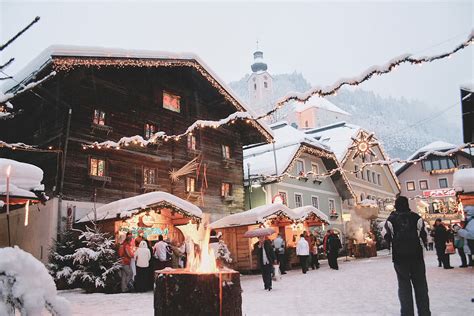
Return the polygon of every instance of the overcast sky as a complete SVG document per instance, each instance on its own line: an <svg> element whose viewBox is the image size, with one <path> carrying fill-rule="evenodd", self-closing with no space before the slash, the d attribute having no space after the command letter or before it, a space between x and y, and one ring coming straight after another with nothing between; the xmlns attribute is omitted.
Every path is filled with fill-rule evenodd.
<svg viewBox="0 0 474 316"><path fill-rule="evenodd" d="M37 16L41 16L41 21L1 53L2 62L15 56L16 62L6 70L14 74L50 44L67 44L196 53L226 82L237 80L249 73L257 38L270 71L274 74L299 71L314 85L327 86L342 77L355 76L372 65L381 64L403 53L429 55L450 50L466 39L473 27L474 10L472 1L422 2L355 1L337 2L232 2L228 1L212 2L102 1L0 1L0 20L2 43ZM473 81L473 68L474 52L472 46L451 58L422 66L403 66L394 73L374 78L360 87L384 95L420 99L437 108L445 108L459 101L459 85Z"/></svg>

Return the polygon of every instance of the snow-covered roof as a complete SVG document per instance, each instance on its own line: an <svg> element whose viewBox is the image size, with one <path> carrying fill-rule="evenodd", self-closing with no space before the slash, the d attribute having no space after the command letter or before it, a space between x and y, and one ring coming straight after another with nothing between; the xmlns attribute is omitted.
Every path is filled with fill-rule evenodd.
<svg viewBox="0 0 474 316"><path fill-rule="evenodd" d="M210 228L221 228L237 226L241 226L264 223L267 218L281 213L285 215L291 219L294 217L294 212L286 206L282 204L270 204L257 207L243 212L230 215L225 217L210 224Z"/></svg>
<svg viewBox="0 0 474 316"><path fill-rule="evenodd" d="M313 108L317 108L346 115L350 116L351 114L343 110L334 104L323 97L315 96L314 96L304 103L302 102L295 102L293 103L295 112L302 112L308 109Z"/></svg>
<svg viewBox="0 0 474 316"><path fill-rule="evenodd" d="M129 217L137 213L146 208L161 204L163 203L172 205L180 209L191 216L202 218L202 210L194 204L166 192L159 191L155 191L119 200L104 205L96 209L97 219L102 220L114 218L118 216L121 218ZM79 222L87 222L94 218L94 213L93 211L82 218L77 221Z"/></svg>
<svg viewBox="0 0 474 316"><path fill-rule="evenodd" d="M65 45L52 45L47 48L34 59L27 66L14 76L13 80L9 80L2 86L2 90L7 91L17 85L21 82L29 81L38 73L51 62L54 57L89 57L102 58L133 59L177 60L194 61L200 65L223 89L230 97L236 101L238 110L248 112L254 117L257 116L253 110L241 100L213 70L197 55L193 53L175 53L162 51L140 50L134 49L134 50L114 48L96 47ZM261 127L272 137L272 132L265 123L259 121Z"/></svg>
<svg viewBox="0 0 474 316"><path fill-rule="evenodd" d="M298 221L299 220L303 220L307 218L309 216L313 214L315 215L321 220L327 223L329 223L329 219L327 215L318 209L311 205L306 205L308 206L304 206L297 208L292 209L294 219Z"/></svg>
<svg viewBox="0 0 474 316"><path fill-rule="evenodd" d="M463 90L471 92L474 92L474 83L468 83L461 85L460 89L461 88Z"/></svg>
<svg viewBox="0 0 474 316"><path fill-rule="evenodd" d="M464 169L456 170L453 175L453 186L455 191L457 192L470 193L474 192L474 168L467 168L469 169Z"/></svg>
<svg viewBox="0 0 474 316"><path fill-rule="evenodd" d="M349 147L354 143L352 138L357 136L362 129L358 126L344 122L340 122L313 129L308 130L304 133L319 140L320 143L329 147L335 154L338 160L342 161L346 155Z"/></svg>
<svg viewBox="0 0 474 316"><path fill-rule="evenodd" d="M275 144L267 144L244 149L244 166L245 178L248 178L248 164L250 164L250 174L257 174L270 175L275 174L274 155L274 146L278 170L277 175L284 173L294 156L302 144L308 144L329 152L328 147L323 145L317 140L301 131L298 130L291 126L287 122L283 121L270 125L274 135Z"/></svg>
<svg viewBox="0 0 474 316"><path fill-rule="evenodd" d="M37 199L37 195L30 191L20 188L13 184L9 184L9 195L12 197L19 197L29 199ZM6 195L7 191L6 184L1 184L0 187L0 195Z"/></svg>
<svg viewBox="0 0 474 316"><path fill-rule="evenodd" d="M10 185L13 185L19 189L29 191L33 190L38 191L44 190L44 185L41 184L43 177L43 170L40 168L34 165L13 160L4 158L0 158L0 178L4 179L6 176L8 166L11 166L10 175ZM33 194L35 198L36 196Z"/></svg>

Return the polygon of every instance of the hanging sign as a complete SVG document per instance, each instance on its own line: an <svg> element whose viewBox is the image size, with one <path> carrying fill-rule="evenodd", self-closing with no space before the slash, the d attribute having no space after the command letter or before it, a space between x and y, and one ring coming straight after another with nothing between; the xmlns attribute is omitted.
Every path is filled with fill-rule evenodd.
<svg viewBox="0 0 474 316"><path fill-rule="evenodd" d="M455 190L452 188L445 188L447 189L428 190L424 190L423 192L423 196L427 198L433 197L436 198L446 197L455 196L456 194Z"/></svg>

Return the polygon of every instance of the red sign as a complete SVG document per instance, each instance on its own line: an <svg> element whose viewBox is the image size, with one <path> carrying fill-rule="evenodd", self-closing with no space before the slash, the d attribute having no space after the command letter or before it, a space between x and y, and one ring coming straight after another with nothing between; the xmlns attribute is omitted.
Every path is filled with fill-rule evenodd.
<svg viewBox="0 0 474 316"><path fill-rule="evenodd" d="M447 189L428 190L424 190L423 192L423 196L427 198L432 197L446 197L455 196L456 194L455 190L452 188L445 188Z"/></svg>

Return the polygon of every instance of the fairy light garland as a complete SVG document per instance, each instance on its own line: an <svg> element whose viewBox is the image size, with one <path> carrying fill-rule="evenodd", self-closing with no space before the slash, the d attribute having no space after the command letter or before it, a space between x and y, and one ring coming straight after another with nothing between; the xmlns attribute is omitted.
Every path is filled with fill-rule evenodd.
<svg viewBox="0 0 474 316"><path fill-rule="evenodd" d="M449 52L436 55L416 58L411 56L411 54L406 54L393 58L386 64L382 66L374 66L367 69L367 70L357 77L346 79L342 79L327 88L315 87L304 93L291 92L286 95L277 102L273 109L256 118L258 119L268 117L281 108L290 101L306 102L313 96L325 97L326 96L335 95L344 85L357 86L377 75L382 75L387 74L395 70L399 65L407 63L413 65L421 65L450 57L457 52L466 48L474 43L474 29L466 40Z"/></svg>

